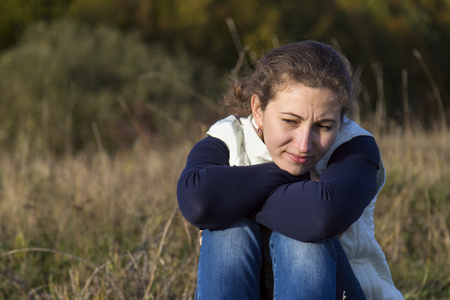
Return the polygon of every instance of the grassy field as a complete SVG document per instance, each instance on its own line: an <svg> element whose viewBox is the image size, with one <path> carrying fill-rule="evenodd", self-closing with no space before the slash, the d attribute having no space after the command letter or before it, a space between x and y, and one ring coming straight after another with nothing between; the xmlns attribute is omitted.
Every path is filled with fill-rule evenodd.
<svg viewBox="0 0 450 300"><path fill-rule="evenodd" d="M177 207L175 188L187 154L194 141L165 147L151 141L148 146L138 144L133 148L112 156L101 152L92 153L84 152L68 157L55 157L35 149L24 139L14 151L0 153L0 299L191 299L195 289L196 267L199 248L196 229L185 222ZM448 299L450 295L450 239L449 218L450 196L450 135L417 132L410 136L398 134L381 135L378 139L388 173L387 182L378 200L375 220L378 240L384 249L392 270L394 281L407 299Z"/></svg>

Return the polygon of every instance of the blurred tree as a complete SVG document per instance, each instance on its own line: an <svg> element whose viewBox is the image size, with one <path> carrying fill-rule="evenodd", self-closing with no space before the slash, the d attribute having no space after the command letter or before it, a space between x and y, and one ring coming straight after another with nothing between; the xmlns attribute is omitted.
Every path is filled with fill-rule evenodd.
<svg viewBox="0 0 450 300"><path fill-rule="evenodd" d="M450 72L450 14L450 0L415 0L411 1L393 0L251 0L244 1L232 0L91 0L20 0L12 1L0 0L0 49L12 44L29 23L43 18L49 20L62 16L94 24L105 23L125 31L138 31L148 44L160 43L173 55L180 47L186 49L189 56L199 58L205 66L216 66L226 74L232 69L238 60L236 33L243 48L248 46L247 61L251 63L262 53L279 44L306 39L315 39L332 44L341 50L360 71L365 89L366 109L373 110L378 97L377 81L382 74L374 70L373 65L382 66L384 96L389 117L401 120L401 74L404 69L408 71L409 99L414 115L421 121L427 121L426 116L433 114L424 109L433 98L430 85L419 63L412 53L415 48L421 53L439 89L446 106L450 106L450 88L447 83ZM227 19L233 21L235 29L229 27Z"/></svg>
<svg viewBox="0 0 450 300"><path fill-rule="evenodd" d="M392 118L399 118L401 103L401 73L403 69L408 70L409 82L409 100L420 121L426 123L435 121L433 117L427 119L426 117L435 114L436 106L430 108L426 111L424 116L419 116L420 112L424 112L424 106L429 100L429 95L432 88L428 82L424 73L419 63L412 53L415 48L421 53L449 106L450 89L447 83L450 72L450 65L445 58L450 55L449 39L450 25L450 1L432 0L405 1L393 0L376 1L350 0L335 1L344 15L349 21L341 28L347 28L335 35L344 51L350 58L353 63L359 64L365 67L363 78L365 85L375 98L376 90L373 70L370 66L372 62L380 63L384 68L383 77L388 115ZM444 11L447 17L441 17ZM433 16L441 16L438 20Z"/></svg>
<svg viewBox="0 0 450 300"><path fill-rule="evenodd" d="M40 20L49 20L60 17L65 13L67 6L74 0L16 0L12 1L6 0L0 0L0 49L3 49L15 43L27 26L33 22Z"/></svg>
<svg viewBox="0 0 450 300"><path fill-rule="evenodd" d="M185 86L194 86L193 82L208 80L214 77L203 68L201 75L196 75L195 67L199 66L184 51L178 50L176 55L170 55L160 46L155 44L148 48L135 33L124 35L106 26L98 26L90 27L69 21L60 21L51 25L44 23L38 23L28 28L17 46L0 56L0 129L4 131L5 137L3 144L16 142L17 132L23 132L44 147L58 153L70 152L95 144L94 134L100 134L103 146L111 149L122 143L132 143L137 134L144 135L157 131L162 134L177 136L186 135L186 131L182 132L178 131L182 124L188 124L195 117L194 113L195 95L186 92Z"/></svg>

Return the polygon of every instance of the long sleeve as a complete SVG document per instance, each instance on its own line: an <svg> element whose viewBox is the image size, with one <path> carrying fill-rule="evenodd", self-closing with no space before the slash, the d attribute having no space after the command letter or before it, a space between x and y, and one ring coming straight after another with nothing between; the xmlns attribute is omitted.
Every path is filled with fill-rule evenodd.
<svg viewBox="0 0 450 300"><path fill-rule="evenodd" d="M283 185L274 190L263 205L250 216L257 222L285 235L298 240L308 242L335 236L343 232L360 217L363 211L376 194L376 178L380 160L379 150L373 138L360 136L348 141L337 148L331 157L326 169L320 177L319 181L304 181Z"/></svg>
<svg viewBox="0 0 450 300"><path fill-rule="evenodd" d="M177 187L177 195L179 207L184 217L196 227L212 229L231 225L243 218L263 203L270 193L278 186L300 180L302 178L293 176L277 167L274 163L269 163L250 166L229 166L229 151L227 147L221 140L211 137L207 137L195 145L188 156L186 166L181 175Z"/></svg>

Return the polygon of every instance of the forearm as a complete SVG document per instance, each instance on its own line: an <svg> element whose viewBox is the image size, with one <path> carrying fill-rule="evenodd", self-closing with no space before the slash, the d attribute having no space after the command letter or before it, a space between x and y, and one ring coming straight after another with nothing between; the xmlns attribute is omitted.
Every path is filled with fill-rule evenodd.
<svg viewBox="0 0 450 300"><path fill-rule="evenodd" d="M369 202L369 197L353 201L353 195L349 195L345 196L334 191L332 187L325 183L310 181L309 182L292 184L281 187L274 191L261 208L253 217L255 221L272 229L292 238L305 242L309 242L332 237L340 234L344 231L361 216L362 212Z"/></svg>
<svg viewBox="0 0 450 300"><path fill-rule="evenodd" d="M379 156L378 149L374 143L369 150L365 149L365 143L359 143L360 139L344 146L341 151L337 150L329 165L318 181L306 181L288 184L278 188L270 195L265 203L255 212L251 214L251 218L264 225L289 237L306 242L328 238L339 235L358 219L376 193L376 175L378 170Z"/></svg>
<svg viewBox="0 0 450 300"><path fill-rule="evenodd" d="M280 178L278 168L273 164L260 165L244 167L206 167L203 169L195 172L182 175L178 184L177 192L179 207L186 219L194 225L200 228L218 228L233 224L247 215L262 203L276 186L287 181Z"/></svg>
<svg viewBox="0 0 450 300"><path fill-rule="evenodd" d="M251 166L233 167L228 166L228 151L222 143L210 138L206 141L202 141L194 147L189 156L185 169L180 177L177 188L177 196L180 209L186 219L194 225L200 228L218 228L230 225L245 217L265 200L273 189L281 185L298 180L297 178L280 169L272 163Z"/></svg>

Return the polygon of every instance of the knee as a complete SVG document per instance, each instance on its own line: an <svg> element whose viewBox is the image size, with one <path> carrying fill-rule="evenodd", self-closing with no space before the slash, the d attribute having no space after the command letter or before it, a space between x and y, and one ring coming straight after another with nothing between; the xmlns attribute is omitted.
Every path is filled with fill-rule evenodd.
<svg viewBox="0 0 450 300"><path fill-rule="evenodd" d="M273 231L271 235L270 240L271 247L279 247L288 253L293 252L297 252L304 253L320 251L331 252L335 252L335 247L334 243L332 239L327 239L314 242L302 242L288 237L280 233Z"/></svg>
<svg viewBox="0 0 450 300"><path fill-rule="evenodd" d="M276 232L272 232L270 240L271 255L274 260L276 259L278 263L289 265L292 267L297 266L305 267L305 265L321 266L326 266L334 268L337 258L336 250L332 240L323 240L316 242L303 242L292 239Z"/></svg>
<svg viewBox="0 0 450 300"><path fill-rule="evenodd" d="M203 230L202 235L202 243L201 252L212 252L216 256L220 255L224 256L233 257L238 260L241 257L249 257L247 256L256 257L261 256L262 246L262 235L261 230L258 224L247 219L244 219L228 227L217 230Z"/></svg>

